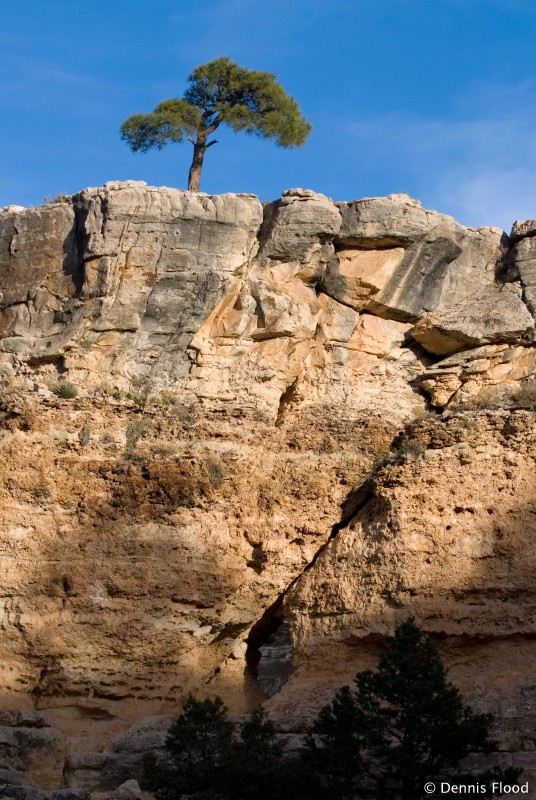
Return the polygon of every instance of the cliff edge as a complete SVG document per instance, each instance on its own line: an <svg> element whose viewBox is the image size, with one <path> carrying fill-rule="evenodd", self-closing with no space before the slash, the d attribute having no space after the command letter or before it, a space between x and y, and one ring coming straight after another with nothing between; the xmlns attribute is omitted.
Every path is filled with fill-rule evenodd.
<svg viewBox="0 0 536 800"><path fill-rule="evenodd" d="M338 203L309 190L291 189L264 208L253 195L210 196L115 181L31 210L10 206L0 211L0 543L2 586L0 777L46 788L74 787L108 791L139 775L141 754L164 741L166 728L188 693L222 697L233 713L244 713L263 703L283 734L300 733L333 691L378 658L384 636L410 614L435 638L451 676L475 708L495 713L501 763L521 766L536 779L536 739L534 490L536 221L516 222L509 236L495 228L466 228L403 194Z"/></svg>

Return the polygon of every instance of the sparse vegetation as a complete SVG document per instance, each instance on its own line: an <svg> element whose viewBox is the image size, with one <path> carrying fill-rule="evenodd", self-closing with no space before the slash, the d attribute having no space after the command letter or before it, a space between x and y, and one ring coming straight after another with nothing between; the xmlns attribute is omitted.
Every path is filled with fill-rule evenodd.
<svg viewBox="0 0 536 800"><path fill-rule="evenodd" d="M427 449L426 443L420 439L412 436L404 436L398 442L393 450L386 453L385 452L377 454L373 461L371 469L374 473L386 465L400 465L404 463L409 459L418 459L422 457Z"/></svg>
<svg viewBox="0 0 536 800"><path fill-rule="evenodd" d="M134 376L131 381L132 392L127 393L128 398L141 408L145 406L151 390L151 384L149 378L146 376Z"/></svg>
<svg viewBox="0 0 536 800"><path fill-rule="evenodd" d="M90 442L91 438L91 432L90 428L84 425L78 433L78 439L81 445L84 446Z"/></svg>
<svg viewBox="0 0 536 800"><path fill-rule="evenodd" d="M404 459L411 458L416 459L423 456L427 449L425 442L415 437L403 438L396 452L399 457Z"/></svg>
<svg viewBox="0 0 536 800"><path fill-rule="evenodd" d="M536 380L531 380L522 384L517 388L502 385L492 385L484 386L477 394L456 406L454 410L465 410L469 411L488 410L513 409L536 410Z"/></svg>
<svg viewBox="0 0 536 800"><path fill-rule="evenodd" d="M173 414L177 417L180 422L187 424L193 424L195 421L195 414L194 409L190 407L183 404L179 402L173 406Z"/></svg>
<svg viewBox="0 0 536 800"><path fill-rule="evenodd" d="M136 392L118 390L114 390L110 392L110 397L117 401L126 400L132 403L141 409L146 405L147 396Z"/></svg>
<svg viewBox="0 0 536 800"><path fill-rule="evenodd" d="M169 458L175 454L175 449L172 445L168 444L163 444L155 446L151 450L151 456L156 457L165 458Z"/></svg>
<svg viewBox="0 0 536 800"><path fill-rule="evenodd" d="M207 465L209 478L211 485L215 488L219 488L224 480L224 471L221 463L214 458L210 456L207 460Z"/></svg>
<svg viewBox="0 0 536 800"><path fill-rule="evenodd" d="M43 204L49 205L58 204L66 202L70 200L70 196L64 193L58 192L57 194L52 196L46 195L43 198Z"/></svg>
<svg viewBox="0 0 536 800"><path fill-rule="evenodd" d="M460 693L446 678L446 673L433 644L411 618L396 627L394 635L386 640L387 647L380 659L377 670L366 670L357 674L354 689L344 685L320 712L302 749L294 755L285 757L273 725L262 711L255 711L236 733L221 699L198 701L189 696L182 713L171 726L166 743L167 755L160 760L152 753L145 755L142 787L155 792L157 800L181 800L186 797L207 800L351 800L359 797L380 800L418 800L426 796L424 788L427 781L444 780L455 774L458 782L485 783L491 790L491 781L515 784L522 771L515 769L497 769L478 774L460 775L460 763L471 753L492 753L497 745L489 736L493 715L476 713L464 703Z"/></svg>
<svg viewBox="0 0 536 800"><path fill-rule="evenodd" d="M512 395L512 400L516 408L528 410L536 410L536 381L532 380L520 386Z"/></svg>
<svg viewBox="0 0 536 800"><path fill-rule="evenodd" d="M431 418L437 418L439 413L432 411L428 410L420 406L416 406L412 408L412 411L416 420L425 420Z"/></svg>
<svg viewBox="0 0 536 800"><path fill-rule="evenodd" d="M126 431L126 439L124 451L124 454L126 458L132 457L135 451L140 438L146 437L152 428L152 423L150 419L142 416L141 417L135 416L129 422Z"/></svg>
<svg viewBox="0 0 536 800"><path fill-rule="evenodd" d="M487 409L491 410L503 408L509 406L509 396L502 387L496 386L486 386L481 389L478 394L461 404L461 408L469 410L483 410Z"/></svg>
<svg viewBox="0 0 536 800"><path fill-rule="evenodd" d="M23 383L18 381L14 381L1 387L0 394L1 397L7 397L17 395L23 393L27 387Z"/></svg>
<svg viewBox="0 0 536 800"><path fill-rule="evenodd" d="M163 390L154 401L156 405L163 406L169 408L170 412L182 422L188 424L192 424L195 420L195 413L193 408L183 403L181 399L175 394L168 390Z"/></svg>
<svg viewBox="0 0 536 800"><path fill-rule="evenodd" d="M69 382L65 381L59 381L51 387L51 391L58 397L64 399L75 399L78 395L78 390L75 385Z"/></svg>

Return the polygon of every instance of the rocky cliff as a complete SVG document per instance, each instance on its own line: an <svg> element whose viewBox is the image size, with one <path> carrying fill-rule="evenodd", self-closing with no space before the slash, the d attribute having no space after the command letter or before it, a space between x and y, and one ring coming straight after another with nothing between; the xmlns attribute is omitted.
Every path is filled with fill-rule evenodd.
<svg viewBox="0 0 536 800"><path fill-rule="evenodd" d="M339 204L311 191L291 190L265 208L251 195L206 196L130 182L107 184L35 209L8 207L0 211L0 441L1 655L0 776L49 788L67 786L106 791L139 774L140 753L163 742L164 730L188 693L223 697L233 714L264 704L282 733L298 733L337 687L377 659L385 635L410 614L435 637L450 674L475 707L495 713L502 763L521 765L536 779L535 514L533 471L536 457L535 410L536 221L516 223L510 236L495 228L468 229L403 194Z"/></svg>

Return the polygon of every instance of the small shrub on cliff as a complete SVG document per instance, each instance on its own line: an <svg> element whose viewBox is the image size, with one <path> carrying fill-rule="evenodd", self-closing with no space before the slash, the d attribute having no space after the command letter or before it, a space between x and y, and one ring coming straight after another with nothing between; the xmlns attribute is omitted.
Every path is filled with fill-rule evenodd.
<svg viewBox="0 0 536 800"><path fill-rule="evenodd" d="M65 381L60 381L51 387L51 391L58 397L64 399L72 399L76 398L78 394L78 390L72 383Z"/></svg>
<svg viewBox="0 0 536 800"><path fill-rule="evenodd" d="M78 432L78 439L81 445L84 446L88 444L91 440L92 436L90 428L84 425Z"/></svg>
<svg viewBox="0 0 536 800"><path fill-rule="evenodd" d="M224 471L223 467L220 462L210 456L207 460L207 467L209 479L212 487L216 489L220 487L224 480Z"/></svg>
<svg viewBox="0 0 536 800"><path fill-rule="evenodd" d="M56 193L58 194L51 196L46 194L43 198L43 204L50 205L59 204L67 202L71 199L69 195L61 192Z"/></svg>
<svg viewBox="0 0 536 800"><path fill-rule="evenodd" d="M400 444L396 452L399 458L406 460L407 459L417 459L423 456L427 448L426 443L416 438L412 437L413 438L404 438Z"/></svg>
<svg viewBox="0 0 536 800"><path fill-rule="evenodd" d="M195 421L195 411L191 406L185 405L177 395L168 390L163 390L154 401L155 405L164 407L180 421L186 424L193 424Z"/></svg>
<svg viewBox="0 0 536 800"><path fill-rule="evenodd" d="M509 398L503 387L495 386L485 386L477 394L459 405L458 408L461 410L497 410L509 406Z"/></svg>
<svg viewBox="0 0 536 800"><path fill-rule="evenodd" d="M528 410L536 410L536 381L531 381L524 384L512 394L512 399L516 408Z"/></svg>
<svg viewBox="0 0 536 800"><path fill-rule="evenodd" d="M140 417L136 416L129 421L126 431L126 437L124 454L127 458L133 455L138 443L139 439L147 435L152 427L152 421L144 417Z"/></svg>

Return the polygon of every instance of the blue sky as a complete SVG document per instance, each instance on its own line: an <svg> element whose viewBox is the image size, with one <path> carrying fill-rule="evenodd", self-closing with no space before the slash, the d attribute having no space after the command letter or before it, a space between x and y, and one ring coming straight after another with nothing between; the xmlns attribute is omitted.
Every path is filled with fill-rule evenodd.
<svg viewBox="0 0 536 800"><path fill-rule="evenodd" d="M0 204L36 205L59 192L70 193L111 180L139 179L154 185L185 187L192 145L170 145L159 153L133 154L119 137L119 125L131 113L151 111L159 100L183 95L187 75L197 65L225 54L245 67L275 72L284 88L297 99L315 129L305 147L286 151L258 138L218 131L218 144L207 152L201 188L208 193L253 192L265 200L274 199L291 186L310 188L341 200L406 191L428 206L453 215L466 225L497 225L508 230L515 219L536 218L536 5L533 0L151 0L90 0L3 0L0 36Z"/></svg>

